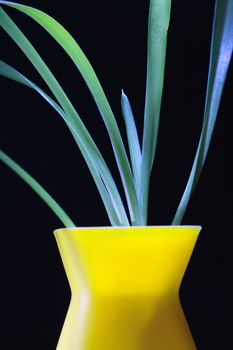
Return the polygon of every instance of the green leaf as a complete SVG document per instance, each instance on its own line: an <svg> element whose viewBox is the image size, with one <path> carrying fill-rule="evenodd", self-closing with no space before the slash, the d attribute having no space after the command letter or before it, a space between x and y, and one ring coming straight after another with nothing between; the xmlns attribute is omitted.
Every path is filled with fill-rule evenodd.
<svg viewBox="0 0 233 350"><path fill-rule="evenodd" d="M121 99L121 103L122 111L126 127L127 137L129 147L131 162L133 173L135 184L135 186L137 193L139 199L139 186L140 182L141 162L141 150L138 135L132 110L130 103L127 96L125 94L123 90L122 89Z"/></svg>
<svg viewBox="0 0 233 350"><path fill-rule="evenodd" d="M172 224L176 225L181 223L184 214L200 175L206 158L216 120L221 98L228 69L231 60L233 48L233 0L216 0L211 46L210 61L207 88L203 124L200 138L195 158L189 178L180 203L174 218Z"/></svg>
<svg viewBox="0 0 233 350"><path fill-rule="evenodd" d="M60 24L47 14L34 8L12 2L0 1L0 4L8 5L16 9L21 11L31 17L52 35L54 38L68 54L82 75L95 101L103 119L109 134L118 167L121 177L129 209L132 224L137 225L142 224L141 215L132 174L122 140L115 118L98 79L90 63L74 39Z"/></svg>
<svg viewBox="0 0 233 350"><path fill-rule="evenodd" d="M99 173L105 185L107 190L111 197L121 225L127 225L128 221L120 196L110 172L102 156L78 114L61 87L51 72L37 52L28 40L16 25L4 11L0 7L0 24L3 28L21 49L39 73L46 83L54 95L67 116L69 123L75 132L76 141L83 156L88 153L91 162L93 162ZM86 158L86 162L89 163L89 162Z"/></svg>
<svg viewBox="0 0 233 350"><path fill-rule="evenodd" d="M45 202L52 210L66 227L75 227L75 225L66 213L39 183L21 167L7 155L1 149L0 152L0 160L2 161L15 172L34 190Z"/></svg>
<svg viewBox="0 0 233 350"><path fill-rule="evenodd" d="M4 62L0 60L0 74L8 78L16 81L28 87L33 89L37 92L58 112L65 122L69 128L73 136L78 144L78 141L76 135L76 131L70 123L67 117L61 107L53 100L41 89L35 84L23 75L13 68ZM114 206L114 201L111 197L107 190L101 177L92 160L89 156L84 147L83 148L82 153L85 154L85 159L98 189L106 210L112 226L121 226L122 224L119 220L116 212ZM125 225L127 221L123 223Z"/></svg>
<svg viewBox="0 0 233 350"><path fill-rule="evenodd" d="M148 27L147 68L146 91L145 105L143 138L141 170L141 184L140 197L142 208L143 221L147 221L148 196L150 175L154 159L158 133L160 109L161 103L164 80L164 73L166 53L167 34L170 18L171 0L151 0L150 3Z"/></svg>

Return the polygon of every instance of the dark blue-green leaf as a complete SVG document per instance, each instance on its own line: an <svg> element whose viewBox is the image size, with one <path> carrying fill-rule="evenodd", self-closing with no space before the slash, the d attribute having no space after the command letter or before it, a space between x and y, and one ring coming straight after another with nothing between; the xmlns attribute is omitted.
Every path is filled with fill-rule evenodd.
<svg viewBox="0 0 233 350"><path fill-rule="evenodd" d="M203 167L207 154L217 116L224 85L232 55L233 47L233 0L217 0L216 2L211 44L210 61L206 96L203 125L199 142L195 158L187 184L177 211L173 220L174 225L180 224L191 196L197 183Z"/></svg>

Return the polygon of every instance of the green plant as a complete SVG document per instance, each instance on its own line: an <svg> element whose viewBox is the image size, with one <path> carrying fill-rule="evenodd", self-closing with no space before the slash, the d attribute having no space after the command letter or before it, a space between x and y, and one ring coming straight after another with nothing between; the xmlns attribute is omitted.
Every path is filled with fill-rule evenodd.
<svg viewBox="0 0 233 350"><path fill-rule="evenodd" d="M99 81L90 63L74 39L61 25L48 15L34 8L0 0L0 4L10 6L24 13L35 20L57 41L70 57L83 77L93 97L105 124L109 135L124 189L128 210L125 209L117 187L104 159L75 109L54 76L28 40L1 7L0 10L0 23L3 28L21 49L44 80L55 97L55 101L30 80L4 62L0 61L0 74L27 86L38 92L58 113L63 119L70 130L86 162L97 187L112 225L147 225L149 181L155 154L159 122L160 108L163 88L167 35L170 17L171 0L151 0L150 5L148 27L148 45L146 91L144 121L142 147L139 140L130 103L124 92L122 91L121 103L127 134L130 157L129 161L115 118ZM187 206L198 180L205 161L217 115L225 80L232 54L233 44L233 0L216 0L211 46L209 71L204 114L203 123L200 138L191 172L180 203L173 220L172 224L180 224ZM39 194L58 216L65 226L75 226L72 221L44 189L28 174L8 156L0 150L0 159L10 167L19 175Z"/></svg>

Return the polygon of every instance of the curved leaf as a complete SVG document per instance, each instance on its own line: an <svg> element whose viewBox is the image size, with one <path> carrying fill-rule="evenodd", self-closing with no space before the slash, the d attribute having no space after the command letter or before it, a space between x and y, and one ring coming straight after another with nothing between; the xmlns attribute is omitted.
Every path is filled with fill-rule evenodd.
<svg viewBox="0 0 233 350"><path fill-rule="evenodd" d="M228 69L231 60L233 48L233 0L216 0L211 46L210 61L207 88L203 124L200 138L195 158L189 178L180 203L174 218L172 224L176 225L181 223L184 214L200 175L206 158L216 120L221 98Z"/></svg>
<svg viewBox="0 0 233 350"><path fill-rule="evenodd" d="M0 24L3 28L21 49L42 77L54 95L64 111L68 119L70 124L76 132L76 141L85 159L84 149L85 149L98 171L105 184L106 188L114 202L113 202L120 221L123 225L127 225L128 220L120 196L110 172L102 156L82 121L75 109L61 87L51 72L37 52L28 40L16 25L5 12L1 7L0 10Z"/></svg>
<svg viewBox="0 0 233 350"><path fill-rule="evenodd" d="M142 223L140 211L132 174L122 140L115 118L97 77L90 63L76 42L67 30L50 16L43 12L34 8L16 3L4 1L0 1L1 4L10 6L26 14L32 18L44 28L48 31L67 53L70 57L82 75L95 101L103 119L109 134L118 167L121 177L128 205L132 223L138 225Z"/></svg>
<svg viewBox="0 0 233 350"><path fill-rule="evenodd" d="M69 128L73 136L78 144L78 141L76 135L76 131L69 122L67 117L61 107L53 100L41 89L35 84L23 75L13 68L4 62L0 60L0 74L8 78L16 81L28 87L33 89L39 93L60 115L63 119ZM84 146L82 152L85 156L85 159L98 189L106 210L112 226L117 226L126 225L128 221L121 222L118 218L117 214L114 207L114 200L108 192L101 177L92 160L89 156L88 151L87 153Z"/></svg>

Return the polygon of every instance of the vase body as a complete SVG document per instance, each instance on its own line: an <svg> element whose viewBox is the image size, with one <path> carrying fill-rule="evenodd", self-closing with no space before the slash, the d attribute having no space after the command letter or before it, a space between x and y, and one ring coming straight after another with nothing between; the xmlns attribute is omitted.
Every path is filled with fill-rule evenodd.
<svg viewBox="0 0 233 350"><path fill-rule="evenodd" d="M56 239L71 289L71 301L56 350L191 350L196 348L179 301L179 288L201 227L195 226L171 226L163 227L122 228L80 228L55 230Z"/></svg>

